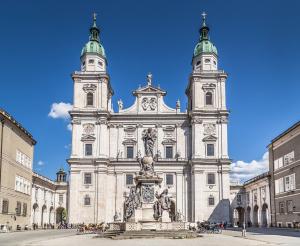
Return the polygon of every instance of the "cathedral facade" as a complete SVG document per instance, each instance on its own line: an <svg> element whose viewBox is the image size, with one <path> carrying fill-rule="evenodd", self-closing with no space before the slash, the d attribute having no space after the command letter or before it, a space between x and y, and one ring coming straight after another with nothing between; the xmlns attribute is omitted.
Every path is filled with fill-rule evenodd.
<svg viewBox="0 0 300 246"><path fill-rule="evenodd" d="M227 132L228 117L229 113L226 107L226 92L225 88L227 75L224 71L218 69L218 58L217 49L209 39L209 29L203 14L203 21L200 31L200 38L195 48L192 60L192 71L187 80L186 94L188 99L188 105L187 109L182 110L178 100L174 109L165 104L164 99L166 91L154 85L151 73L145 80L145 85L136 89L133 93L135 100L134 104L128 108L123 108L123 102L118 100L118 112L114 112L112 105L112 97L114 93L107 70L107 62L104 48L101 43L95 17L90 30L90 38L83 48L81 55L81 69L71 74L74 82L74 95L73 108L70 112L72 123L72 148L71 155L68 161L70 168L69 185L69 223L91 223L110 222L124 219L124 203L131 187L135 185L135 178L140 169L138 158L145 155L145 147L143 143L143 134L149 129L156 134L153 144L154 171L162 178L161 189L168 189L173 204L171 210L172 220L178 219L175 214L180 215L181 220L191 222L207 220L218 222L223 221L229 221L229 194L229 182L230 160L228 155Z"/></svg>

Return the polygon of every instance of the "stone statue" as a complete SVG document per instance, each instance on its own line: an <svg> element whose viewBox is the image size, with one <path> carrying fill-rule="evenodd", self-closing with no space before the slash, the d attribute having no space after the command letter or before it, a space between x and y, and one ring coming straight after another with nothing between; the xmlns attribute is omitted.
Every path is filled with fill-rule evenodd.
<svg viewBox="0 0 300 246"><path fill-rule="evenodd" d="M153 150L156 137L156 131L151 128L149 128L143 131L143 136L142 138L144 142L145 152L146 156L150 156L153 157Z"/></svg>
<svg viewBox="0 0 300 246"><path fill-rule="evenodd" d="M118 103L119 112L121 110L123 110L123 102L120 98L117 103Z"/></svg>
<svg viewBox="0 0 300 246"><path fill-rule="evenodd" d="M157 191L155 194L156 199L157 197L157 201L155 201L154 206L154 218L157 219L161 218L163 210L165 210L169 212L170 214L171 206L171 198L169 194L168 193L168 189L166 189L160 194L159 195Z"/></svg>
<svg viewBox="0 0 300 246"><path fill-rule="evenodd" d="M135 209L140 206L141 203L140 198L140 191L139 187L131 187L130 190L129 195L126 197L124 205L124 220L126 221L130 218L131 218L134 213Z"/></svg>

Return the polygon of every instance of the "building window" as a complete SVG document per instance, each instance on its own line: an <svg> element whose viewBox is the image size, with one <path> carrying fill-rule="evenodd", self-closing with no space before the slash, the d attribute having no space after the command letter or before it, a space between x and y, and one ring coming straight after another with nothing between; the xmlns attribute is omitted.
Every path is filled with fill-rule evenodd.
<svg viewBox="0 0 300 246"><path fill-rule="evenodd" d="M134 184L133 181L133 175L131 174L126 174L126 185L129 186Z"/></svg>
<svg viewBox="0 0 300 246"><path fill-rule="evenodd" d="M173 158L173 147L171 146L166 146L165 149L165 156L168 160L169 159Z"/></svg>
<svg viewBox="0 0 300 246"><path fill-rule="evenodd" d="M92 184L92 174L90 173L84 173L84 184Z"/></svg>
<svg viewBox="0 0 300 246"><path fill-rule="evenodd" d="M279 213L282 214L284 213L284 202L279 202Z"/></svg>
<svg viewBox="0 0 300 246"><path fill-rule="evenodd" d="M86 98L87 96L87 106L93 106L93 100L94 102L93 97L93 93L92 92L88 92Z"/></svg>
<svg viewBox="0 0 300 246"><path fill-rule="evenodd" d="M242 204L242 199L241 194L237 194L237 204L240 205Z"/></svg>
<svg viewBox="0 0 300 246"><path fill-rule="evenodd" d="M256 205L257 201L257 192L256 190L253 194L253 201Z"/></svg>
<svg viewBox="0 0 300 246"><path fill-rule="evenodd" d="M89 200L91 200L89 196L90 195L85 195L84 200L84 205L87 206L91 204L91 201Z"/></svg>
<svg viewBox="0 0 300 246"><path fill-rule="evenodd" d="M104 64L100 61L98 61L98 64L101 68L103 65Z"/></svg>
<svg viewBox="0 0 300 246"><path fill-rule="evenodd" d="M201 63L201 61L198 61L196 64L198 67Z"/></svg>
<svg viewBox="0 0 300 246"><path fill-rule="evenodd" d="M207 184L210 185L214 185L215 183L215 174L213 173L208 173L207 176Z"/></svg>
<svg viewBox="0 0 300 246"><path fill-rule="evenodd" d="M63 194L59 194L59 203L62 204L63 202Z"/></svg>
<svg viewBox="0 0 300 246"><path fill-rule="evenodd" d="M293 213L293 201L292 200L288 200L287 203L287 213Z"/></svg>
<svg viewBox="0 0 300 246"><path fill-rule="evenodd" d="M285 157L283 159L284 165L288 165L294 162L294 151L291 152L283 156Z"/></svg>
<svg viewBox="0 0 300 246"><path fill-rule="evenodd" d="M88 62L90 64L94 64L94 60L93 59L89 59Z"/></svg>
<svg viewBox="0 0 300 246"><path fill-rule="evenodd" d="M214 150L214 144L207 144L206 148L206 152L207 156L214 156L215 155Z"/></svg>
<svg viewBox="0 0 300 246"><path fill-rule="evenodd" d="M166 185L169 186L174 185L174 175L172 174L166 174Z"/></svg>
<svg viewBox="0 0 300 246"><path fill-rule="evenodd" d="M85 156L92 156L92 144L85 144Z"/></svg>
<svg viewBox="0 0 300 246"><path fill-rule="evenodd" d="M210 61L210 59L205 59L205 63L209 63Z"/></svg>
<svg viewBox="0 0 300 246"><path fill-rule="evenodd" d="M215 201L214 196L210 195L208 199L208 205L210 206L214 206L215 205Z"/></svg>
<svg viewBox="0 0 300 246"><path fill-rule="evenodd" d="M2 212L3 214L7 214L9 209L9 201L5 199L5 200L2 201Z"/></svg>
<svg viewBox="0 0 300 246"><path fill-rule="evenodd" d="M284 191L290 191L295 189L295 174L290 174L292 175L285 176L284 179Z"/></svg>
<svg viewBox="0 0 300 246"><path fill-rule="evenodd" d="M248 191L246 194L246 201L248 205L250 202L250 193Z"/></svg>
<svg viewBox="0 0 300 246"><path fill-rule="evenodd" d="M23 203L23 216L27 216L27 203Z"/></svg>
<svg viewBox="0 0 300 246"><path fill-rule="evenodd" d="M126 148L126 152L127 158L133 158L134 156L134 147L132 146L127 146Z"/></svg>
<svg viewBox="0 0 300 246"><path fill-rule="evenodd" d="M17 201L16 214L18 216L22 215L21 214L21 202Z"/></svg>
<svg viewBox="0 0 300 246"><path fill-rule="evenodd" d="M85 61L84 62L83 60L82 65L85 66Z"/></svg>
<svg viewBox="0 0 300 246"><path fill-rule="evenodd" d="M205 104L208 105L213 105L213 101L212 92L207 92L205 95Z"/></svg>

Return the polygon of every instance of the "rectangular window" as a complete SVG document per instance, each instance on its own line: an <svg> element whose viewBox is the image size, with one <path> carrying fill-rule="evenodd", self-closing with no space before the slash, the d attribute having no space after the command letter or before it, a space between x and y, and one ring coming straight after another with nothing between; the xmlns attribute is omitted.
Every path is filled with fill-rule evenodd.
<svg viewBox="0 0 300 246"><path fill-rule="evenodd" d="M165 148L166 154L166 158L169 159L173 158L173 147L171 146L166 146Z"/></svg>
<svg viewBox="0 0 300 246"><path fill-rule="evenodd" d="M133 175L131 174L126 174L126 184L127 186L132 185L134 184L133 179Z"/></svg>
<svg viewBox="0 0 300 246"><path fill-rule="evenodd" d="M94 60L93 59L89 59L88 62L90 64L94 64Z"/></svg>
<svg viewBox="0 0 300 246"><path fill-rule="evenodd" d="M246 199L248 205L250 202L250 193L248 191L246 194Z"/></svg>
<svg viewBox="0 0 300 246"><path fill-rule="evenodd" d="M284 212L284 202L279 202L279 213L283 214Z"/></svg>
<svg viewBox="0 0 300 246"><path fill-rule="evenodd" d="M214 206L215 204L214 198L215 197L211 196L208 198L208 202L209 206Z"/></svg>
<svg viewBox="0 0 300 246"><path fill-rule="evenodd" d="M3 200L2 203L2 212L3 214L7 214L9 209L9 201L7 200Z"/></svg>
<svg viewBox="0 0 300 246"><path fill-rule="evenodd" d="M127 158L134 158L134 150L133 146L127 146L126 148Z"/></svg>
<svg viewBox="0 0 300 246"><path fill-rule="evenodd" d="M91 204L90 198L87 194L84 198L84 205L85 205L87 206Z"/></svg>
<svg viewBox="0 0 300 246"><path fill-rule="evenodd" d="M207 176L207 184L210 185L214 185L215 183L215 174L213 173L208 173Z"/></svg>
<svg viewBox="0 0 300 246"><path fill-rule="evenodd" d="M21 202L18 201L17 204L16 211L16 215L19 216L21 215Z"/></svg>
<svg viewBox="0 0 300 246"><path fill-rule="evenodd" d="M173 174L166 174L166 185L174 185L174 181L173 178L174 178Z"/></svg>
<svg viewBox="0 0 300 246"><path fill-rule="evenodd" d="M287 154L283 156L285 157L283 158L284 160L284 165L288 165L292 163L293 161L294 163L294 151L291 152Z"/></svg>
<svg viewBox="0 0 300 246"><path fill-rule="evenodd" d="M237 194L237 204L240 205L241 205L242 201L242 199L241 194Z"/></svg>
<svg viewBox="0 0 300 246"><path fill-rule="evenodd" d="M23 203L23 214L21 215L26 216L27 216L27 203Z"/></svg>
<svg viewBox="0 0 300 246"><path fill-rule="evenodd" d="M92 154L92 144L85 144L85 156L92 156L93 152Z"/></svg>
<svg viewBox="0 0 300 246"><path fill-rule="evenodd" d="M289 213L293 213L293 201L292 200L288 200L287 203L287 212Z"/></svg>
<svg viewBox="0 0 300 246"><path fill-rule="evenodd" d="M90 173L85 173L84 176L84 184L92 184L92 174Z"/></svg>
<svg viewBox="0 0 300 246"><path fill-rule="evenodd" d="M291 174L291 175L286 176L283 178L284 182L284 191L290 191L295 189L295 174Z"/></svg>
<svg viewBox="0 0 300 246"><path fill-rule="evenodd" d="M59 203L62 204L63 202L63 194L59 194Z"/></svg>
<svg viewBox="0 0 300 246"><path fill-rule="evenodd" d="M256 203L257 203L257 190L255 190L255 192L253 194L253 202Z"/></svg>
<svg viewBox="0 0 300 246"><path fill-rule="evenodd" d="M207 144L206 150L207 154L207 156L214 156L215 155L214 150L214 144Z"/></svg>

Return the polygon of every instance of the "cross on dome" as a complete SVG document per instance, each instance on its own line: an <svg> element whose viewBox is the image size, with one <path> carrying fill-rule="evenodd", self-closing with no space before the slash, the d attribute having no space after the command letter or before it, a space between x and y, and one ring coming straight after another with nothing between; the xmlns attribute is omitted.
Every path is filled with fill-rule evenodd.
<svg viewBox="0 0 300 246"><path fill-rule="evenodd" d="M147 85L150 86L152 85L152 73L149 72L147 76Z"/></svg>
<svg viewBox="0 0 300 246"><path fill-rule="evenodd" d="M206 21L205 23L207 14L204 12L202 14L202 19L203 21L202 26L206 26Z"/></svg>

